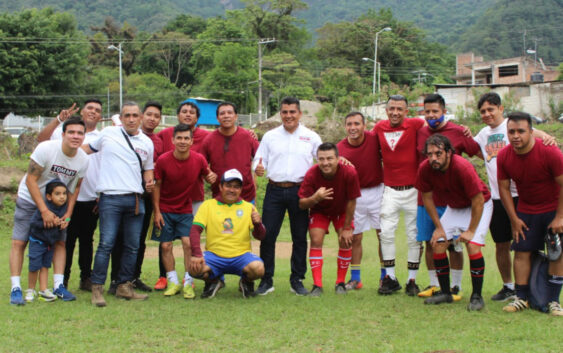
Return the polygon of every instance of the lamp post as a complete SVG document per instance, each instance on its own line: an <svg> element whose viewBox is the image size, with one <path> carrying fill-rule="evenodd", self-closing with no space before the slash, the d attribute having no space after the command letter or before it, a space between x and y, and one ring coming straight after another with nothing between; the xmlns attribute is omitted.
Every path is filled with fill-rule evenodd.
<svg viewBox="0 0 563 353"><path fill-rule="evenodd" d="M117 47L113 45L108 46L109 51L110 50L117 50L119 54L119 83L120 95L119 93L120 100L120 104L119 106L121 111L122 106L123 102L122 97L123 99L122 90L122 53L123 55L122 47L122 43L119 43Z"/></svg>
<svg viewBox="0 0 563 353"><path fill-rule="evenodd" d="M259 121L262 121L262 71L261 73L262 67L262 49L261 45L264 44L272 43L276 41L275 38L271 38L273 39L260 39L258 42L258 55L259 73L258 82L259 86L258 91L258 109Z"/></svg>
<svg viewBox="0 0 563 353"><path fill-rule="evenodd" d="M378 67L379 63L377 61L378 41L378 37L380 33L390 31L392 30L391 27L385 27L376 33L374 41L374 59L372 59L365 57L362 59L365 61L371 61L374 63L373 72L374 72L373 77L372 91L373 97L373 111L375 114L375 105L376 83L376 75L378 79L378 83L377 92L379 95L380 88L379 82L380 78L380 73L379 76L377 75ZM378 97L378 103L379 101L379 96Z"/></svg>

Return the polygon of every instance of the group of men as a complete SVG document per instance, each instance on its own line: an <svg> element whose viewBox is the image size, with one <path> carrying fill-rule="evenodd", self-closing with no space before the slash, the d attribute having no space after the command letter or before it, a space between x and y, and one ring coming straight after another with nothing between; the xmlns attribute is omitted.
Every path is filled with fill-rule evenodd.
<svg viewBox="0 0 563 353"><path fill-rule="evenodd" d="M152 290L140 280L147 231L153 227L152 239L159 241L160 277L155 289L166 289L165 296L183 292L186 299L195 298L192 276L206 281L202 297L213 297L224 285L223 274L240 275L239 288L245 297L274 292L275 246L285 215L289 216L292 245L290 287L296 295L322 296L323 241L332 221L339 241L336 294L361 288L362 233L374 228L379 238L379 255L382 266L378 294L389 295L402 288L395 271L395 234L403 211L407 238L408 277L404 289L408 295L426 297L425 304L438 304L460 300L463 259L461 243L467 245L473 289L468 310L483 309L482 289L485 265L481 251L489 227L496 245L496 259L504 285L492 300L515 299L503 309L511 313L528 307L530 262L532 251L541 250L548 227L554 234L563 233L563 200L557 191L563 180L559 152L550 136L532 128L528 114L512 114L505 120L499 95L486 93L477 105L486 126L473 140L470 131L445 119L445 100L435 93L424 98L424 119L407 119L408 103L403 95L390 96L386 109L388 119L379 122L368 132L364 116L356 111L345 116L346 137L337 144L323 143L317 134L300 123L302 113L298 99L287 97L281 103L280 113L282 125L266 133L259 144L253 133L238 126L236 105L222 102L217 108L218 128L211 133L196 126L200 111L195 103L183 102L176 111L179 124L156 133L162 107L156 102L148 102L142 111L135 103L125 103L121 113L121 125L96 131L96 124L101 118L101 102L87 101L80 114L86 126L83 149L73 148L75 155L91 154L87 175L75 172L66 185L77 184L69 203L70 222L66 241L67 265L62 278L61 264L65 263L63 241L55 252L55 289L60 288L67 301L75 298L67 289L75 241L79 238L80 289L91 290L93 305L106 306L103 291L110 255L115 296L130 299L147 299L133 289ZM33 190L32 199L22 206L18 197L10 261L12 277L12 303L23 303L19 278L26 241L25 222L19 215L21 210L41 209L40 191L32 184L40 170L32 154L29 171L19 188ZM560 257L549 264L550 313L563 316L559 301L563 273ZM69 143L65 127L76 110L73 106L59 115L39 136L40 140L62 138L62 147ZM491 191L479 178L471 163L459 156L462 152L485 159ZM183 240L185 275L181 284L175 271L172 244L175 239ZM426 245L426 256L430 285L422 292L416 282L424 241ZM261 216L254 206L256 192L253 174L268 179ZM309 261L314 281L311 292L302 285L307 269L307 230L310 237ZM99 216L100 240L91 271L92 240ZM260 241L260 258L250 253L250 234ZM49 170L43 181L70 169L65 163ZM514 238L516 284L512 281L510 242ZM213 198L204 202L203 181L210 182ZM544 173L522 173L530 168L514 168L517 163L535 166ZM206 253L200 250L200 235L206 231ZM531 191L544 184L542 197ZM348 267L352 267L350 281L345 282ZM46 213L43 218L47 225L52 216ZM253 281L262 279L255 292Z"/></svg>

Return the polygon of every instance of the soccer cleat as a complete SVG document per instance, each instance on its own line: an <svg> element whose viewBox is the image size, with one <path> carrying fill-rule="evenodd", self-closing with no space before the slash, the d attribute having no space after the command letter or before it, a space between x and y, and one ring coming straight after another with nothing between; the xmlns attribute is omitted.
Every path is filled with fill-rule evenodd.
<svg viewBox="0 0 563 353"><path fill-rule="evenodd" d="M383 280L378 290L378 293L383 295L387 295L391 294L396 291L400 290L402 288L397 279L391 279L389 275L386 275Z"/></svg>
<svg viewBox="0 0 563 353"><path fill-rule="evenodd" d="M242 293L243 298L247 298L256 296L256 294L254 290L254 281L249 281L242 278L239 281L239 288Z"/></svg>
<svg viewBox="0 0 563 353"><path fill-rule="evenodd" d="M262 280L256 292L256 294L261 295L263 296L273 292L275 289L272 282L271 281L263 280Z"/></svg>
<svg viewBox="0 0 563 353"><path fill-rule="evenodd" d="M154 287L155 290L158 291L162 291L166 289L167 287L167 278L165 277L159 277Z"/></svg>
<svg viewBox="0 0 563 353"><path fill-rule="evenodd" d="M309 293L303 285L301 280L297 280L299 281L294 281L290 283L291 286L290 291L298 296L305 296L309 294Z"/></svg>
<svg viewBox="0 0 563 353"><path fill-rule="evenodd" d="M52 302L56 300L58 296L53 293L48 289L44 290L46 291L39 291L38 293L38 297L39 301L48 302ZM62 286L62 285L63 284L59 285Z"/></svg>
<svg viewBox="0 0 563 353"><path fill-rule="evenodd" d="M555 316L563 316L563 308L561 308L560 303L553 301L548 304L550 315Z"/></svg>
<svg viewBox="0 0 563 353"><path fill-rule="evenodd" d="M505 286L503 286L501 290L497 293L491 297L491 300L496 301L504 301L512 299L515 299L515 291Z"/></svg>
<svg viewBox="0 0 563 353"><path fill-rule="evenodd" d="M561 239L559 234L553 234L550 228L545 236L545 240L547 247L547 256L549 261L554 261L558 260L562 252Z"/></svg>
<svg viewBox="0 0 563 353"><path fill-rule="evenodd" d="M132 282L134 289L136 289L145 292L152 292L152 288L145 284L140 278L137 278L132 281Z"/></svg>
<svg viewBox="0 0 563 353"><path fill-rule="evenodd" d="M201 297L203 299L209 298L209 299L214 297L219 290L225 286L223 281L217 279L215 280L205 282L205 284Z"/></svg>
<svg viewBox="0 0 563 353"><path fill-rule="evenodd" d="M175 284L171 282L170 282L167 289L164 293L164 296L173 296L179 293L183 288L182 284Z"/></svg>
<svg viewBox="0 0 563 353"><path fill-rule="evenodd" d="M64 301L72 301L76 300L76 296L75 296L65 288L63 284L60 284L59 287L53 290L53 294Z"/></svg>
<svg viewBox="0 0 563 353"><path fill-rule="evenodd" d="M480 294L476 293L473 293L470 298L470 301L467 308L468 311L478 311L482 309L485 305L483 298Z"/></svg>
<svg viewBox="0 0 563 353"><path fill-rule="evenodd" d="M525 309L529 308L528 301L526 301L517 297L516 298L516 299L507 305L503 307L503 311L507 312L511 312L511 313L525 310Z"/></svg>
<svg viewBox="0 0 563 353"><path fill-rule="evenodd" d="M421 291L417 294L419 298L420 297L430 297L434 295L436 293L440 291L440 288L435 286L428 286L422 291Z"/></svg>
<svg viewBox="0 0 563 353"><path fill-rule="evenodd" d="M432 296L427 298L424 300L424 304L432 304L451 303L453 302L453 298L451 294L440 293L436 293L436 294Z"/></svg>
<svg viewBox="0 0 563 353"><path fill-rule="evenodd" d="M195 299L195 294L193 282L192 284L188 284L183 286L183 295L185 299Z"/></svg>
<svg viewBox="0 0 563 353"><path fill-rule="evenodd" d="M28 303L33 302L37 296L37 294L35 290L33 289L27 289L25 292L25 301Z"/></svg>
<svg viewBox="0 0 563 353"><path fill-rule="evenodd" d="M358 290L362 288L363 286L362 282L360 281L354 280L350 280L345 286L346 290Z"/></svg>
<svg viewBox="0 0 563 353"><path fill-rule="evenodd" d="M310 291L308 296L313 297L320 297L323 293L323 288L315 285L314 284L311 291Z"/></svg>
<svg viewBox="0 0 563 353"><path fill-rule="evenodd" d="M462 298L462 296L460 288L457 286L455 286L451 288L452 299L453 297L454 302L460 301Z"/></svg>
<svg viewBox="0 0 563 353"><path fill-rule="evenodd" d="M410 279L406 285L405 289L405 293L409 296L417 296L420 291L419 286L416 284L414 279Z"/></svg>
<svg viewBox="0 0 563 353"><path fill-rule="evenodd" d="M15 305L25 305L25 303L21 289L22 288L16 287L11 291L10 300L10 304Z"/></svg>
<svg viewBox="0 0 563 353"><path fill-rule="evenodd" d="M348 293L347 292L346 287L344 282L340 282L335 285L335 293L339 295L343 295Z"/></svg>

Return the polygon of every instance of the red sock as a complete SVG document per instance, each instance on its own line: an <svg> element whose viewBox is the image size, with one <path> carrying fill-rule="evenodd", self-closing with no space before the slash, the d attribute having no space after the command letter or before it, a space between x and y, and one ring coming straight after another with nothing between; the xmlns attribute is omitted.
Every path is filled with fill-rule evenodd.
<svg viewBox="0 0 563 353"><path fill-rule="evenodd" d="M337 275L336 284L345 282L345 278L351 261L352 252L351 248L346 249L340 248L338 253L337 264Z"/></svg>
<svg viewBox="0 0 563 353"><path fill-rule="evenodd" d="M309 254L309 260L313 278L314 285L319 286L317 287L322 287L322 271L323 263L322 248L311 248Z"/></svg>

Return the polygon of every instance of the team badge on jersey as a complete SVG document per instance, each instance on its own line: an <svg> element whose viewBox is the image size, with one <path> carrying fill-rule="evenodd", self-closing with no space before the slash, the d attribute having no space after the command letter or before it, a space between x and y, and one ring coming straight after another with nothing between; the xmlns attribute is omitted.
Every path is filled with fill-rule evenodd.
<svg viewBox="0 0 563 353"><path fill-rule="evenodd" d="M236 212L236 214L238 218L242 218L243 214L243 210L242 209L238 209Z"/></svg>
<svg viewBox="0 0 563 353"><path fill-rule="evenodd" d="M401 137L404 131L398 131L394 132L384 132L384 136L388 145L392 151L394 151L397 145L397 144Z"/></svg>

